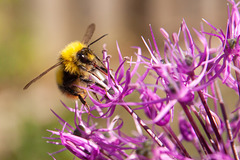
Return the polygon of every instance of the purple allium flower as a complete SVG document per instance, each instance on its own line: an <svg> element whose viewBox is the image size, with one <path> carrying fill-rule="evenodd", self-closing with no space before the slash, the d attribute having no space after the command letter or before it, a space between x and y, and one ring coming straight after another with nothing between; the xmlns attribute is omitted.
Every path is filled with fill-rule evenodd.
<svg viewBox="0 0 240 160"><path fill-rule="evenodd" d="M61 144L64 146L77 157L82 159L86 159L93 160L97 158L99 159L100 157L99 152L100 154L100 151L98 145L91 141L75 135L70 133L65 133L62 131L60 131L56 132L52 131L52 134L55 134L60 136ZM64 126L63 129L64 131Z"/></svg>
<svg viewBox="0 0 240 160"><path fill-rule="evenodd" d="M217 33L205 33L207 34L219 38L222 44L217 50L216 55L216 57L212 60L214 64L210 70L209 69L209 74L212 73L215 75L208 79L210 83L213 80L218 77L222 80L223 84L225 84L229 87L237 91L238 89L237 80L235 80L231 74L231 70L233 70L239 73L239 70L238 61L240 45L239 46L240 24L240 19L238 7L239 3L235 3L234 0L228 0L231 5L232 9L231 8L231 12L229 8L228 17L229 15L225 33L224 32L223 30L215 28L215 27L205 20L205 22ZM231 63L232 61L234 64L233 66ZM220 62L223 61L222 65Z"/></svg>
<svg viewBox="0 0 240 160"><path fill-rule="evenodd" d="M108 76L103 77L102 75L98 74L99 77L102 77L102 79L96 78L96 77L92 75L92 76L101 87L98 85L93 85L89 88L85 89L89 92L94 92L97 96L102 97L98 102L90 93L89 96L90 98L94 104L94 106L92 109L96 109L95 107L97 107L101 109L104 108L109 108L108 112L105 114L109 113L108 117L109 116L111 116L115 109L116 105L124 103L123 99L134 91L134 89L129 87L130 82L136 71L139 65L137 61L136 64L132 70L131 72L131 64L125 73L124 67L124 63L125 64L127 60L131 61L131 58L127 57L123 58L120 51L118 44L117 45L119 56L119 66L116 71L114 75L113 74L111 69L110 68L110 55L107 55L107 51L105 48L103 51L103 62L105 63L107 70ZM142 49L138 48L138 54L140 54ZM105 103L101 102L105 101Z"/></svg>
<svg viewBox="0 0 240 160"><path fill-rule="evenodd" d="M184 140L189 141L193 141L194 139L195 137L196 139L196 135L190 123L183 117L182 113L180 113L179 118L179 127L181 134L182 135Z"/></svg>
<svg viewBox="0 0 240 160"><path fill-rule="evenodd" d="M145 104L143 104L145 115L146 113L147 117L153 120L162 110L164 107L165 109L165 104L163 102L159 103L150 103L148 102L157 101L161 99L158 95L148 88L147 87L141 80L138 82L141 87L142 88L138 87L136 88L140 94L140 100ZM169 112L165 114L163 118L159 120L155 123L156 125L163 126L167 124L170 120L171 116L170 110Z"/></svg>
<svg viewBox="0 0 240 160"><path fill-rule="evenodd" d="M202 80L205 76L207 67L207 63L202 64L203 60L208 59L209 55L209 51L207 41L204 36L197 33L201 41L205 47L203 52L198 51L197 55L194 51L194 47L195 45L186 24L184 20L182 24L181 30L185 38L185 43L189 50L184 50L180 48L179 41L179 36L181 32L173 34L173 42L170 40L168 35L164 29L160 29L166 39L164 47L164 56L162 59L156 45L154 45L155 51L151 44L147 45L147 42L143 39L145 44L147 47L151 57L151 59L147 59L141 58L142 62L148 69L144 75L141 76L137 82L136 86L140 87L136 89L142 94L146 85L140 83L147 77L146 74L150 71L156 72L155 79L156 77L155 92L159 90L166 93L166 97L162 98L155 99L155 103L161 103L165 102L167 103L165 108L162 112L158 114L154 120L155 123L162 119L177 102L187 104L192 104L194 99L194 91L198 90L198 88L206 88L205 84L197 86ZM199 75L195 75L194 71L197 67L203 65L203 69ZM196 57L200 57L200 55L206 59L202 58L197 64ZM153 43L156 44L155 39L153 35ZM153 100L149 100L149 104L151 104ZM157 84L161 83L161 87ZM147 88L145 92L148 92Z"/></svg>
<svg viewBox="0 0 240 160"><path fill-rule="evenodd" d="M52 134L60 137L58 138L53 138L52 136L48 138L50 143L61 145L65 146L66 149L73 153L76 157L83 159L109 159L107 158L114 159L125 159L129 156L124 152L127 150L131 150L136 149L137 146L144 142L146 138L142 135L139 135L135 138L127 136L123 133L120 130L123 124L123 122L117 115L113 120L107 119L107 128L97 128L97 124L90 124L91 118L90 116L87 122L82 119L82 113L85 113L80 109L79 111L77 102L75 110L70 108L63 104L68 110L75 113L75 127L72 126L65 121L58 115L54 111L53 113L59 118L60 122L63 126L62 130L53 131L49 130ZM56 140L60 140L60 142L53 142ZM49 155L56 154L53 153Z"/></svg>
<svg viewBox="0 0 240 160"><path fill-rule="evenodd" d="M91 78L97 82L85 88L91 101L90 112L84 110L83 104L80 108L76 102L75 110L63 104L67 109L75 114L74 125L73 127L54 112L63 127L59 130L54 131L48 130L58 138L49 137L49 143L65 146L65 148L49 155L57 153L64 150L68 150L80 159L100 159L157 160L180 159L184 160L195 159L214 159L239 160L239 137L240 124L239 120L240 114L239 110L240 102L239 98L235 110L229 115L226 108L218 83L222 83L239 95L240 93L240 69L239 57L240 45L239 41L240 27L240 17L238 7L240 2L236 3L232 0L227 0L231 5L231 11L229 6L227 27L226 32L215 27L205 20L204 21L216 32L206 33L201 25L200 32L193 28L194 33L197 37L200 44L195 41L184 19L178 33L173 33L171 39L167 32L162 28L160 30L165 39L163 47L164 51L160 53L157 42L150 25L150 31L153 39L147 41L142 37L143 41L149 52L149 56L143 56L140 48L135 46L137 59L135 62L131 56L123 58L118 44L119 63L118 67L115 71L111 69L111 56L107 54L106 48L104 45L103 56L104 71L92 74ZM120 107L128 112L134 121L136 130L132 136L126 135L122 130L122 126L128 122L118 116L113 117L116 106ZM212 37L217 37L221 42L218 47L211 47L211 43ZM94 121L99 118L106 120L106 126L99 126ZM138 100L126 101L126 97L135 93ZM147 120L142 119L134 110L142 111L146 116ZM138 71L140 66L144 67L145 71L142 75ZM186 148L185 143L191 143L192 148ZM82 115L88 113L86 121ZM149 135L145 136L142 128ZM173 126L177 121L178 127ZM174 114L176 110L180 112ZM179 129L180 133L175 131ZM151 78L151 82L147 80Z"/></svg>

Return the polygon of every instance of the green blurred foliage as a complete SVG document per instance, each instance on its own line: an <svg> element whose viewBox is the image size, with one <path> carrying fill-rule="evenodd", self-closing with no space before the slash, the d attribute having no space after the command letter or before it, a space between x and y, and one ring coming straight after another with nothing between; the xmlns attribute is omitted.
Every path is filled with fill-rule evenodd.
<svg viewBox="0 0 240 160"><path fill-rule="evenodd" d="M0 61L0 73L1 77L0 80L0 84L4 84L2 83L6 82L10 83L15 82L12 84L19 84L19 79L21 82L21 78L17 78L23 76L25 70L29 67L27 62L29 58L32 48L31 47L31 24L28 18L28 14L26 14L24 9L26 5L27 1L21 0L2 0L0 3Z"/></svg>
<svg viewBox="0 0 240 160"><path fill-rule="evenodd" d="M56 117L56 121L48 122L50 123L46 125L42 125L38 123L34 122L34 120L25 120L22 125L20 130L20 135L21 143L17 150L13 150L3 155L1 159L4 160L44 160L42 159L47 160L47 159L51 160L53 158L47 153L52 153L64 148L63 146L47 143L48 140L43 137L50 137L51 133L46 131L48 130L47 129L51 130L52 129L57 128L61 130L61 125L57 123L57 119ZM55 158L60 159L73 159L73 155L68 151L64 151L62 152L54 155ZM70 121L74 120L73 119L73 115L69 113L62 117Z"/></svg>

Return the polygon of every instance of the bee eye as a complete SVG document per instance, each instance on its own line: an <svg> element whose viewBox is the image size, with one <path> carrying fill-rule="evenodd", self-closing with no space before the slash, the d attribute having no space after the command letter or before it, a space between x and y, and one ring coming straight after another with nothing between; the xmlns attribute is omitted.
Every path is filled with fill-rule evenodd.
<svg viewBox="0 0 240 160"><path fill-rule="evenodd" d="M86 48L87 49L83 49L78 52L77 55L78 60L79 60L83 63L87 63L87 64L91 63L88 58L88 49Z"/></svg>

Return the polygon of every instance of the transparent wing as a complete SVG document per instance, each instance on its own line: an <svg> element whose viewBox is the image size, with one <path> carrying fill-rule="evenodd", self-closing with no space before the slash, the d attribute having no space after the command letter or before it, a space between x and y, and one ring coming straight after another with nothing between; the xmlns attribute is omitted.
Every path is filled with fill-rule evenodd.
<svg viewBox="0 0 240 160"><path fill-rule="evenodd" d="M87 44L91 38L95 30L95 24L93 23L89 25L82 40L82 43Z"/></svg>
<svg viewBox="0 0 240 160"><path fill-rule="evenodd" d="M46 70L39 75L33 79L23 88L24 90L28 88L31 84L35 82L50 71L58 66L62 64L62 61L61 61L57 63Z"/></svg>

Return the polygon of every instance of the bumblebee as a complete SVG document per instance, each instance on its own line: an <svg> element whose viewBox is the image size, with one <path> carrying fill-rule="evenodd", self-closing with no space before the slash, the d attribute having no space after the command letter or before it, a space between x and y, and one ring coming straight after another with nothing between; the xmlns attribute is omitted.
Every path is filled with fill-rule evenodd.
<svg viewBox="0 0 240 160"><path fill-rule="evenodd" d="M89 47L91 45L107 35L107 33L99 38L88 45L87 44L91 38L95 30L95 24L90 24L88 27L86 32L81 42L77 41L73 42L69 44L62 50L60 55L59 62L55 64L46 70L28 83L23 89L27 89L30 85L39 79L53 69L59 67L56 74L56 81L59 89L66 95L71 98L76 99L78 98L83 104L89 108L84 98L86 95L86 90L77 86L85 87L94 82L89 78L90 74L93 74L96 69L106 74L106 69L102 66L104 66L101 60L97 56ZM97 61L101 63L102 67L97 66Z"/></svg>

